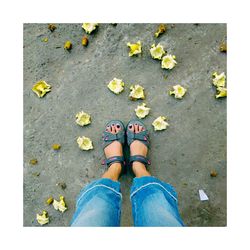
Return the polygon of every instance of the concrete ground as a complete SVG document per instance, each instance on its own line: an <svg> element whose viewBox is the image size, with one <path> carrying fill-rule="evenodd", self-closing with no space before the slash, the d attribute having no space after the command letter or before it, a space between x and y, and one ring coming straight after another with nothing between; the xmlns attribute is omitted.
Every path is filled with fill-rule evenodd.
<svg viewBox="0 0 250 250"><path fill-rule="evenodd" d="M167 32L158 38L153 37L158 24L101 24L97 31L89 36L89 44L86 48L81 45L81 38L85 33L79 24L56 24L57 28L52 34L45 24L24 24L24 161L24 226L39 226L36 220L36 214L46 209L50 216L50 223L45 226L68 226L74 211L76 197L82 187L103 174L104 168L100 163L103 158L102 148L100 142L101 133L107 121L114 118L127 122L136 117L134 110L141 101L129 101L129 84L140 84L145 88L147 105L151 108L150 114L143 120L150 132L151 142L150 156L152 163L149 169L153 175L175 186L179 197L179 210L187 226L226 226L226 220L226 103L226 99L214 99L215 89L210 82L213 71L226 72L226 55L218 50L220 41L226 39L226 24L170 24ZM151 44L160 42L170 53L176 55L178 65L169 72L161 68L160 62L151 58L149 51ZM129 199L129 191L133 178L132 173L120 178L123 198L121 226L132 226L131 207ZM63 215L44 202L50 195L57 199L64 194L68 209ZM40 100L30 88L39 80L43 80L52 85L52 91ZM126 85L125 91L118 96L109 91L106 85L114 77L123 79ZM183 100L177 100L167 94L167 90L174 84L181 84L189 90ZM75 114L82 110L92 115L92 123L84 128L75 124ZM151 123L160 115L167 116L170 126L164 131L154 132ZM83 135L90 137L94 145L94 151L81 151L76 142L77 137ZM137 57L128 57L127 42L137 42L141 40L143 53ZM199 201L198 189L203 189L209 197L209 201ZM70 52L63 50L65 40L71 40L73 47ZM55 143L61 144L60 151L55 151L50 147ZM211 178L209 172L214 169L218 172L217 177ZM39 162L33 166L28 162L35 157ZM64 181L67 186L64 190L56 184ZM42 41L45 37L49 38L47 42Z"/></svg>

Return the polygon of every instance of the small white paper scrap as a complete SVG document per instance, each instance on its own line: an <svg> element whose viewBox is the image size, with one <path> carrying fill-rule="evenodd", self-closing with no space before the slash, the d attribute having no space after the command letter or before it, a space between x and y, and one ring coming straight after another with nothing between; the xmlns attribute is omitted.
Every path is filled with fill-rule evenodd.
<svg viewBox="0 0 250 250"><path fill-rule="evenodd" d="M205 192L203 191L205 190L199 190L199 192L200 200L203 201L209 200L209 199Z"/></svg>

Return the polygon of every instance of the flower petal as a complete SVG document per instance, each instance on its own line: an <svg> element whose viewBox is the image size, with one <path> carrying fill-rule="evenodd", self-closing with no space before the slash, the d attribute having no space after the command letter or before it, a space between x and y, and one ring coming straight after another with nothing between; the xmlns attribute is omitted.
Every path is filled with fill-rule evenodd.
<svg viewBox="0 0 250 250"><path fill-rule="evenodd" d="M161 60L163 55L165 54L165 52L163 46L159 44L158 44L156 47L154 43L151 47L150 52L153 59L157 59Z"/></svg>
<svg viewBox="0 0 250 250"><path fill-rule="evenodd" d="M137 117L141 119L144 118L149 114L150 108L146 107L146 104L144 103L141 104L143 105L138 105L136 109L135 110Z"/></svg>
<svg viewBox="0 0 250 250"><path fill-rule="evenodd" d="M80 149L84 150L88 150L93 149L92 140L91 142L90 138L83 136L82 137L78 137L77 142L79 146Z"/></svg>
<svg viewBox="0 0 250 250"><path fill-rule="evenodd" d="M219 98L226 97L227 95L227 88L222 87L218 87L217 90L218 94L214 97Z"/></svg>
<svg viewBox="0 0 250 250"><path fill-rule="evenodd" d="M76 123L81 126L83 126L87 125L91 123L91 119L90 115L86 113L83 111L79 112L76 115Z"/></svg>
<svg viewBox="0 0 250 250"><path fill-rule="evenodd" d="M183 87L180 85L176 85L174 86L173 87L173 91L169 91L170 96L171 95L175 95L175 98L178 99L182 99L182 98L185 94L187 90Z"/></svg>
<svg viewBox="0 0 250 250"><path fill-rule="evenodd" d="M32 87L33 92L35 92L39 98L44 96L46 93L51 91L51 85L47 84L44 80L42 80L38 82Z"/></svg>
<svg viewBox="0 0 250 250"><path fill-rule="evenodd" d="M98 23L83 23L82 27L85 31L85 32L89 34L95 30L98 25Z"/></svg>
<svg viewBox="0 0 250 250"><path fill-rule="evenodd" d="M160 116L154 120L152 124L154 128L155 131L163 130L167 128L168 125L169 127L169 124L165 121L167 118L163 116Z"/></svg>
<svg viewBox="0 0 250 250"><path fill-rule="evenodd" d="M43 210L41 215L39 214L36 215L36 218L39 224L42 225L49 223L49 219L47 211Z"/></svg>
<svg viewBox="0 0 250 250"><path fill-rule="evenodd" d="M141 43L139 40L138 42L133 44L129 43L127 43L127 46L131 48L130 49L129 55L130 57L134 55L140 54L142 50L141 49Z"/></svg>
<svg viewBox="0 0 250 250"><path fill-rule="evenodd" d="M54 209L61 211L63 213L66 209L67 211L67 208L64 200L64 196L60 196L59 199L60 197L60 201L58 201L54 199L53 204Z"/></svg>
<svg viewBox="0 0 250 250"><path fill-rule="evenodd" d="M167 28L168 27L164 24L160 24L155 34L155 37L157 37L162 34L166 32Z"/></svg>
<svg viewBox="0 0 250 250"><path fill-rule="evenodd" d="M162 62L161 67L166 69L170 69L174 68L177 63L175 59L176 59L175 55L172 56L171 54L168 54L162 58Z"/></svg>
<svg viewBox="0 0 250 250"><path fill-rule="evenodd" d="M212 76L213 78L213 85L217 87L225 87L226 77L225 73L223 72L220 74L219 74L216 72L214 72Z"/></svg>
<svg viewBox="0 0 250 250"><path fill-rule="evenodd" d="M130 88L130 92L131 91L129 96L131 100L144 99L145 99L144 90L144 88L142 86L138 85L133 86L133 84Z"/></svg>
<svg viewBox="0 0 250 250"><path fill-rule="evenodd" d="M115 79L111 80L107 86L113 93L117 94L121 93L124 89L124 83L121 79L113 78Z"/></svg>

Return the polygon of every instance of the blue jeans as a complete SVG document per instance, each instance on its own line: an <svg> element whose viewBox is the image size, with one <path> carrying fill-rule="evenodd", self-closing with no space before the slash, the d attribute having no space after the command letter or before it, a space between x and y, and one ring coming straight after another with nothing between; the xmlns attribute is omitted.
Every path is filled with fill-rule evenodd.
<svg viewBox="0 0 250 250"><path fill-rule="evenodd" d="M134 226L164 226L171 227L184 226L178 210L177 195L173 187L169 184L165 183L154 177L149 176L138 178L134 178L130 193L130 197L132 205L132 211L134 223ZM76 206L76 210L70 224L72 226L120 226L122 195L120 191L120 183L107 178L102 178L92 182L82 189L77 199Z"/></svg>

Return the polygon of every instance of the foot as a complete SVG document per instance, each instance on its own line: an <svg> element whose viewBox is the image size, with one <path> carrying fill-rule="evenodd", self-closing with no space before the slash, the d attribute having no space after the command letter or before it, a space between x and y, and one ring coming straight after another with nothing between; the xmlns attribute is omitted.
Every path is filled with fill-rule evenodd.
<svg viewBox="0 0 250 250"><path fill-rule="evenodd" d="M130 146L130 154L131 156L136 155L141 155L146 157L147 155L148 150L147 146L140 141L138 140L136 140L132 142ZM143 163L136 161L135 160L132 164L132 169L136 177L149 176L151 175L146 169L145 165ZM145 130L143 127L138 124L134 123L136 124L130 124L128 128L131 132L136 133L138 133Z"/></svg>
<svg viewBox="0 0 250 250"><path fill-rule="evenodd" d="M104 151L106 158L109 158L113 156L122 156L123 154L122 144L118 141L114 141L106 147L105 146ZM103 178L109 178L113 180L117 181L120 175L122 168L121 163L115 162L116 163L112 163L102 177ZM122 129L120 125L121 124L113 124L111 125L106 127L106 131L112 133L112 134L116 134Z"/></svg>

